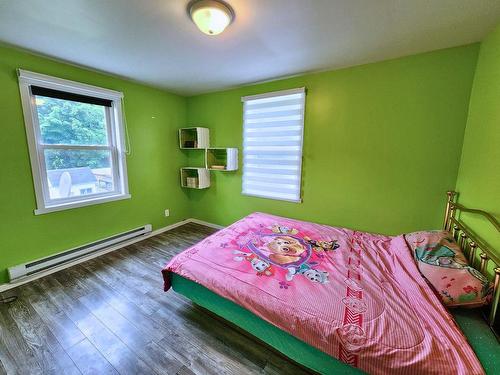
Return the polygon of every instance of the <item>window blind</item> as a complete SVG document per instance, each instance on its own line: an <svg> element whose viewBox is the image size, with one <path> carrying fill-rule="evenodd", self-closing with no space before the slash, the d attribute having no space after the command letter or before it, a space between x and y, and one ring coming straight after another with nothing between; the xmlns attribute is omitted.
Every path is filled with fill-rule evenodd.
<svg viewBox="0 0 500 375"><path fill-rule="evenodd" d="M300 88L265 94L243 97L243 183L242 190L243 194L267 198L297 202L301 202L301 175L303 135L305 100L305 88Z"/></svg>
<svg viewBox="0 0 500 375"><path fill-rule="evenodd" d="M31 85L31 94L35 95L73 101L110 107L112 106L112 100L95 97L67 92L39 86Z"/></svg>

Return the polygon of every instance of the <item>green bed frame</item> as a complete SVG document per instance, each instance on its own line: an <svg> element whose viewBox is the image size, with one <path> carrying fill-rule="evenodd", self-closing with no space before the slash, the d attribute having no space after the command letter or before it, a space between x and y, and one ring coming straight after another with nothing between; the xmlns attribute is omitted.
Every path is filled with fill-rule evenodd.
<svg viewBox="0 0 500 375"><path fill-rule="evenodd" d="M249 311L209 290L201 285L173 273L170 273L172 288L198 305L235 325L268 345L300 365L315 372L322 374L363 374L361 371L341 362L267 322ZM500 367L500 345L493 334L477 310L457 310L453 312L457 322L473 347L487 374L494 374Z"/></svg>

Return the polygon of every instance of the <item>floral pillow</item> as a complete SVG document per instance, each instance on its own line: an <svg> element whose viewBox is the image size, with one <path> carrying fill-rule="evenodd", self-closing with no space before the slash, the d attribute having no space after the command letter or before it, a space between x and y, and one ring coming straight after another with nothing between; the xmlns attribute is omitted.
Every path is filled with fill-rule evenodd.
<svg viewBox="0 0 500 375"><path fill-rule="evenodd" d="M492 293L492 284L479 272L470 266L458 245L448 231L426 231L424 232L416 232L405 235L406 240L412 251L420 271L434 288L446 306L451 307L465 306L470 307L480 307L490 302Z"/></svg>

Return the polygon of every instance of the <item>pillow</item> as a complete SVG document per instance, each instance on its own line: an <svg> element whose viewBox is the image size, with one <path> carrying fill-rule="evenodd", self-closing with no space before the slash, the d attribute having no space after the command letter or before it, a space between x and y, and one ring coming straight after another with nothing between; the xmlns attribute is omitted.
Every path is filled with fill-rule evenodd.
<svg viewBox="0 0 500 375"><path fill-rule="evenodd" d="M422 274L433 287L445 305L452 307L464 306L469 307L478 307L490 303L493 290L492 284L478 271L470 266L461 249L449 232L443 231L426 231L424 232L416 232L405 235L406 240L413 253L419 269Z"/></svg>

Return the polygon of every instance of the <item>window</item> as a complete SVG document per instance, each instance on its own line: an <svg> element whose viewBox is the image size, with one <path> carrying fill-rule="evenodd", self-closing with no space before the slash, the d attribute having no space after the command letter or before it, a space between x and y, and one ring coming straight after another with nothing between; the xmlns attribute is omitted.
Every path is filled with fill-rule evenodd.
<svg viewBox="0 0 500 375"><path fill-rule="evenodd" d="M19 70L19 82L22 101L37 203L35 213L39 214L114 200L129 198L125 160L124 133L121 101L123 97L122 93L30 72Z"/></svg>
<svg viewBox="0 0 500 375"><path fill-rule="evenodd" d="M297 202L301 202L301 174L303 134L305 99L305 88L300 88L259 95L243 97L244 108L243 119L243 194L260 197Z"/></svg>

